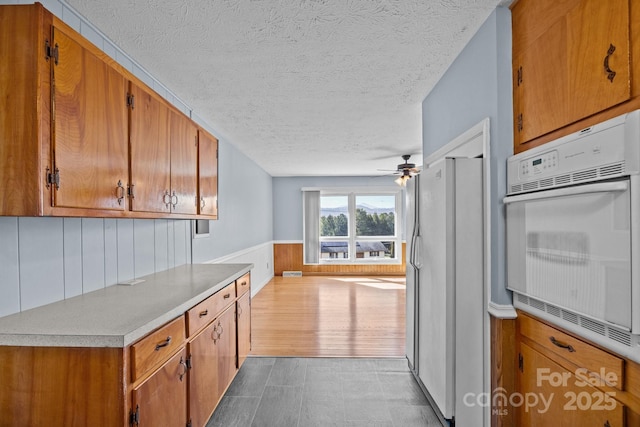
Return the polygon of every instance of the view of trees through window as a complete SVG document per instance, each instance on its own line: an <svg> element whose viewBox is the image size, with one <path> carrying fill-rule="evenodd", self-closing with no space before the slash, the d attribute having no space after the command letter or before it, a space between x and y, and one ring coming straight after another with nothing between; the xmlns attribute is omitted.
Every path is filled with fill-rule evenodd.
<svg viewBox="0 0 640 427"><path fill-rule="evenodd" d="M366 195L356 194L348 195L322 195L320 199L320 234L321 258L326 260L337 259L381 259L396 259L396 194L390 194ZM352 226L356 230L349 230Z"/></svg>
<svg viewBox="0 0 640 427"><path fill-rule="evenodd" d="M375 212L369 214L365 209L356 208L356 234L359 236L393 236L395 228L395 216L393 212L379 214ZM331 214L320 217L321 236L348 236L348 218L346 214L342 213L335 216Z"/></svg>

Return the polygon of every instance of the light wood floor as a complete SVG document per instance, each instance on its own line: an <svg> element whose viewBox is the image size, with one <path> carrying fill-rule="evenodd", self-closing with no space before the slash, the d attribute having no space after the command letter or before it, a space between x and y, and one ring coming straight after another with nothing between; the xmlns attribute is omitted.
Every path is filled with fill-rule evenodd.
<svg viewBox="0 0 640 427"><path fill-rule="evenodd" d="M275 276L252 300L252 349L250 354L257 356L342 357L403 357L405 353L405 277L355 277L351 276L335 277L320 276L288 277Z"/></svg>

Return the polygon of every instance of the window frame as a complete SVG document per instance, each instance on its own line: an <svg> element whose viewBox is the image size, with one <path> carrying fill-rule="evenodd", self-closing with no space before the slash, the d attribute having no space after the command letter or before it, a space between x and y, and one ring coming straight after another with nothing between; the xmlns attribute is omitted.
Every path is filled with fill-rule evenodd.
<svg viewBox="0 0 640 427"><path fill-rule="evenodd" d="M402 246L403 206L402 188L393 188L385 187L383 188L327 188L315 189L320 191L320 201L322 197L341 196L347 196L348 202L348 236L321 236L318 226L318 264L330 265L341 264L366 264L395 265L402 264ZM394 224L394 236L357 236L355 232L356 228L356 197L361 196L374 196L377 195L393 195L395 199ZM376 241L383 242L388 241L393 242L395 249L395 258L372 258L368 257L358 258L356 249L358 241ZM349 256L345 258L341 257L334 258L328 257L323 259L320 244L327 241L347 241L348 252ZM317 213L319 223L320 215L320 207Z"/></svg>

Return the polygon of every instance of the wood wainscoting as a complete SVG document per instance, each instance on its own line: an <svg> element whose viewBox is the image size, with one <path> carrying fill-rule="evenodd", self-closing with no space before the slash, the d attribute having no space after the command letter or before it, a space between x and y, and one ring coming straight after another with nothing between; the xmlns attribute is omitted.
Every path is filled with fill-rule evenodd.
<svg viewBox="0 0 640 427"><path fill-rule="evenodd" d="M496 394L503 396L508 399L516 390L515 380L516 358L515 350L516 346L515 335L515 319L500 319L490 315L491 341L491 389L492 393L491 422L491 427L514 427L514 413L515 409L502 399L498 398Z"/></svg>
<svg viewBox="0 0 640 427"><path fill-rule="evenodd" d="M300 271L305 275L373 275L402 276L406 275L406 245L403 241L402 246L402 264L332 264L304 265L303 260L303 243L275 243L273 252L274 256L274 275L281 276L284 271Z"/></svg>

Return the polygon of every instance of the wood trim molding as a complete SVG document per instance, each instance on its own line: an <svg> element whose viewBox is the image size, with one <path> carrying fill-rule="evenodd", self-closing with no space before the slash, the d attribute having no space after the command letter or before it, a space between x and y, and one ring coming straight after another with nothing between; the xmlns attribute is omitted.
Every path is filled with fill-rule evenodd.
<svg viewBox="0 0 640 427"><path fill-rule="evenodd" d="M517 313L513 305L509 304L498 304L490 301L488 305L488 311L490 315L498 319L514 319L517 317Z"/></svg>
<svg viewBox="0 0 640 427"><path fill-rule="evenodd" d="M385 275L402 276L406 275L406 243L402 242L402 263L398 264L331 264L305 265L303 262L303 243L274 243L273 251L274 257L274 276L281 276L284 271L300 271L305 275Z"/></svg>
<svg viewBox="0 0 640 427"><path fill-rule="evenodd" d="M499 403L504 403L504 399L495 398L499 394L508 399L516 390L515 378L516 360L516 342L515 338L516 324L516 319L502 319L492 316L490 318L491 340L491 427L511 427L515 426L515 409L509 406L508 401L505 406L499 406Z"/></svg>

